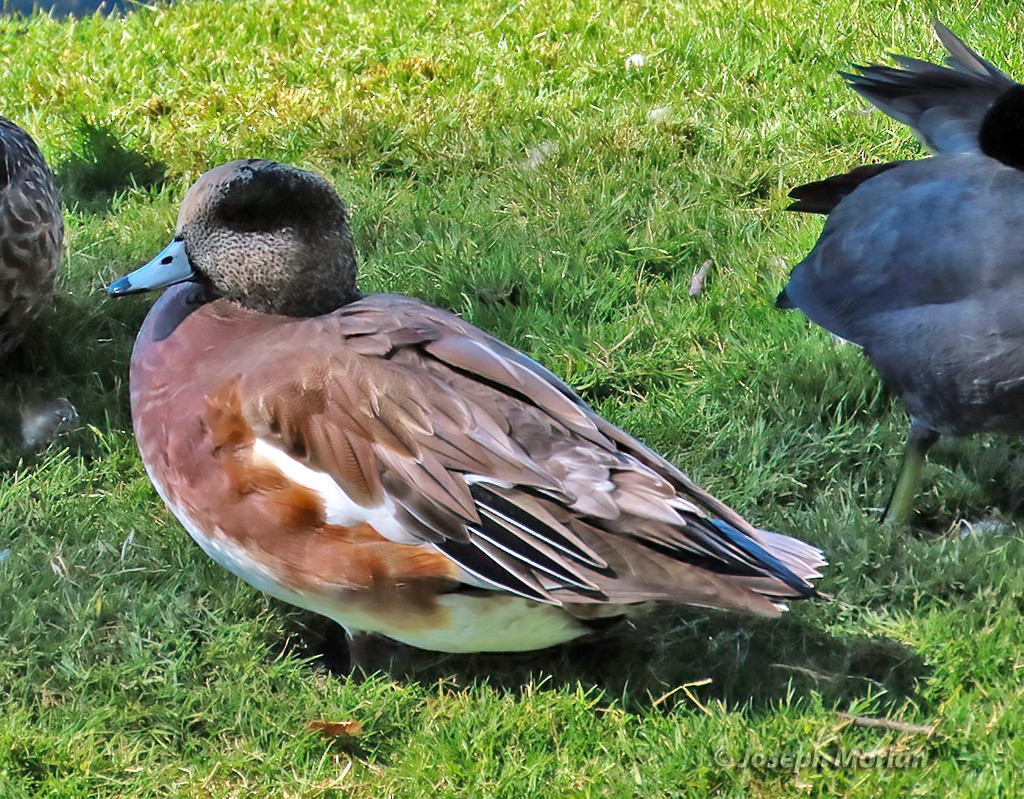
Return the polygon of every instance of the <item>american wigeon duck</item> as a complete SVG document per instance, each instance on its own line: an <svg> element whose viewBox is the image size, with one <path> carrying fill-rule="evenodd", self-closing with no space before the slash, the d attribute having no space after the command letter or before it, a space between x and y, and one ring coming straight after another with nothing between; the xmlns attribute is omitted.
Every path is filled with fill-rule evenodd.
<svg viewBox="0 0 1024 799"><path fill-rule="evenodd" d="M0 117L0 360L9 353L23 338L28 327L50 300L54 287L62 251L63 225L58 193L51 173L38 147L27 133L9 120Z"/></svg>
<svg viewBox="0 0 1024 799"><path fill-rule="evenodd" d="M981 431L1022 432L1024 423L1024 86L1015 83L936 21L936 34L948 52L947 67L897 55L898 68L875 65L856 67L858 74L842 74L854 89L887 114L909 125L933 152L932 158L863 166L845 174L794 189L794 210L828 214L823 232L809 255L795 267L777 305L798 308L820 326L860 346L888 385L902 399L911 420L902 469L886 511L902 522L910 516L926 453L941 435L963 436Z"/></svg>
<svg viewBox="0 0 1024 799"><path fill-rule="evenodd" d="M153 307L138 336L131 363L131 403L135 433L147 472L161 497L203 550L230 571L274 597L330 617L350 633L377 632L420 648L452 652L530 650L555 645L588 632L591 623L660 600L775 616L787 600L815 596L812 584L824 562L820 550L785 535L759 531L657 454L594 413L570 388L533 360L451 314L406 296L358 294L355 257L342 202L328 182L306 171L261 159L218 166L201 177L182 202L175 240L153 261L110 286L114 297L174 284Z"/></svg>

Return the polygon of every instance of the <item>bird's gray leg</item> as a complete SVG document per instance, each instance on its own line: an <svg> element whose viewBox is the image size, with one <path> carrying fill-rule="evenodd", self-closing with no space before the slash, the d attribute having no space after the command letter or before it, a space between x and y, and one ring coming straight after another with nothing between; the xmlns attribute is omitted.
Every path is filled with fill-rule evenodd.
<svg viewBox="0 0 1024 799"><path fill-rule="evenodd" d="M899 475L892 494L880 518L881 523L890 518L900 524L909 522L920 480L927 452L940 437L939 433L926 427L917 425L912 422Z"/></svg>

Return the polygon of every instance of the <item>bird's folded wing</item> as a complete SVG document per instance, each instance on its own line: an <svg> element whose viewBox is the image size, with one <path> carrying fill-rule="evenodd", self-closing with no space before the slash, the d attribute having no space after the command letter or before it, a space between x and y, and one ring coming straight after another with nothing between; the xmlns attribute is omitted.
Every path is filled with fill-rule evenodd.
<svg viewBox="0 0 1024 799"><path fill-rule="evenodd" d="M636 601L658 597L695 601L679 577L699 572L734 580L748 605L814 593L810 585L823 561L818 550L786 537L787 546L776 546L661 457L591 411L564 383L534 361L450 314L408 298L377 295L359 301L334 314L305 322L304 335L318 356L309 370L269 356L265 368L247 371L238 388L256 434L311 469L329 475L346 495L365 507L389 509L405 543L427 544L445 553L481 586L500 588L541 602Z"/></svg>

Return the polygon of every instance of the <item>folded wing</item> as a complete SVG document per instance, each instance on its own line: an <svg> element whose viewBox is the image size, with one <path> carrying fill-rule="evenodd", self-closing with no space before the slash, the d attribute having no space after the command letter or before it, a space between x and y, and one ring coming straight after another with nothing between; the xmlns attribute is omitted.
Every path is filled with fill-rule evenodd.
<svg viewBox="0 0 1024 799"><path fill-rule="evenodd" d="M265 369L249 370L238 387L242 396L261 397L245 409L256 435L310 468L329 475L345 493L366 508L387 507L398 527L380 529L384 536L437 549L457 564L471 583L551 604L626 603L663 599L774 614L782 600L814 595L812 584L824 562L819 550L782 535L761 533L655 453L595 414L563 383L534 361L450 314L408 298L377 295L359 301L330 316L304 322L309 345L318 349L317 368L303 375L270 357Z"/></svg>

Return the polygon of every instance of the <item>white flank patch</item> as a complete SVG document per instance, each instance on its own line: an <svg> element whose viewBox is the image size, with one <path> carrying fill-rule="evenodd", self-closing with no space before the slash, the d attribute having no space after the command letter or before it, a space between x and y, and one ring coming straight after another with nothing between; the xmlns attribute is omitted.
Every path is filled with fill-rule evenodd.
<svg viewBox="0 0 1024 799"><path fill-rule="evenodd" d="M283 584L273 566L257 559L218 528L208 532L199 528L182 507L171 501L166 491L147 465L147 472L157 492L176 518L205 553L220 565L258 590L285 602L331 618L353 634L366 631L379 633L416 647L444 652L527 651L564 643L587 632L587 628L559 606L538 603L505 593L483 594L452 593L439 595L436 599L448 619L440 627L416 629L414 618L408 626L394 624L391 619L377 617L364 605L346 603L340 597L296 591ZM323 499L330 523L349 526L367 522L391 541L433 547L406 532L396 520L390 500L375 508L366 508L351 500L328 474L311 469L265 441L256 440L252 457L271 463L288 478L310 489ZM468 574L459 577L464 583L481 587L493 587Z"/></svg>
<svg viewBox="0 0 1024 799"><path fill-rule="evenodd" d="M384 538L395 543L425 547L437 551L433 545L407 530L397 518L393 501L385 494L384 503L378 507L367 508L353 501L329 474L309 468L279 449L258 438L253 445L253 457L270 463L289 479L309 489L322 499L325 505L327 522L348 528L365 522ZM458 581L480 588L493 588L494 586L459 568ZM472 482L473 476L467 475L467 482ZM488 478L475 478L483 483ZM508 485L493 480L496 485Z"/></svg>
<svg viewBox="0 0 1024 799"><path fill-rule="evenodd" d="M406 532L396 518L393 504L386 495L384 504L376 507L365 507L352 500L329 474L309 468L283 451L261 439L256 439L252 451L253 459L269 462L290 480L314 492L325 504L327 522L345 527L368 524L383 537L396 543L411 544L421 544L422 542Z"/></svg>
<svg viewBox="0 0 1024 799"><path fill-rule="evenodd" d="M150 472L149 476L158 493L173 514L206 554L220 565L258 590L280 600L330 618L342 626L351 634L367 631L379 633L406 644L429 650L446 652L525 651L544 648L571 640L587 632L587 628L561 608L534 602L505 594L474 594L454 593L437 596L437 602L448 614L447 622L439 627L396 626L387 619L378 618L364 607L348 604L335 597L296 591L285 586L272 567L253 558L247 550L216 529L209 535L198 527L180 507L170 501L163 487Z"/></svg>

